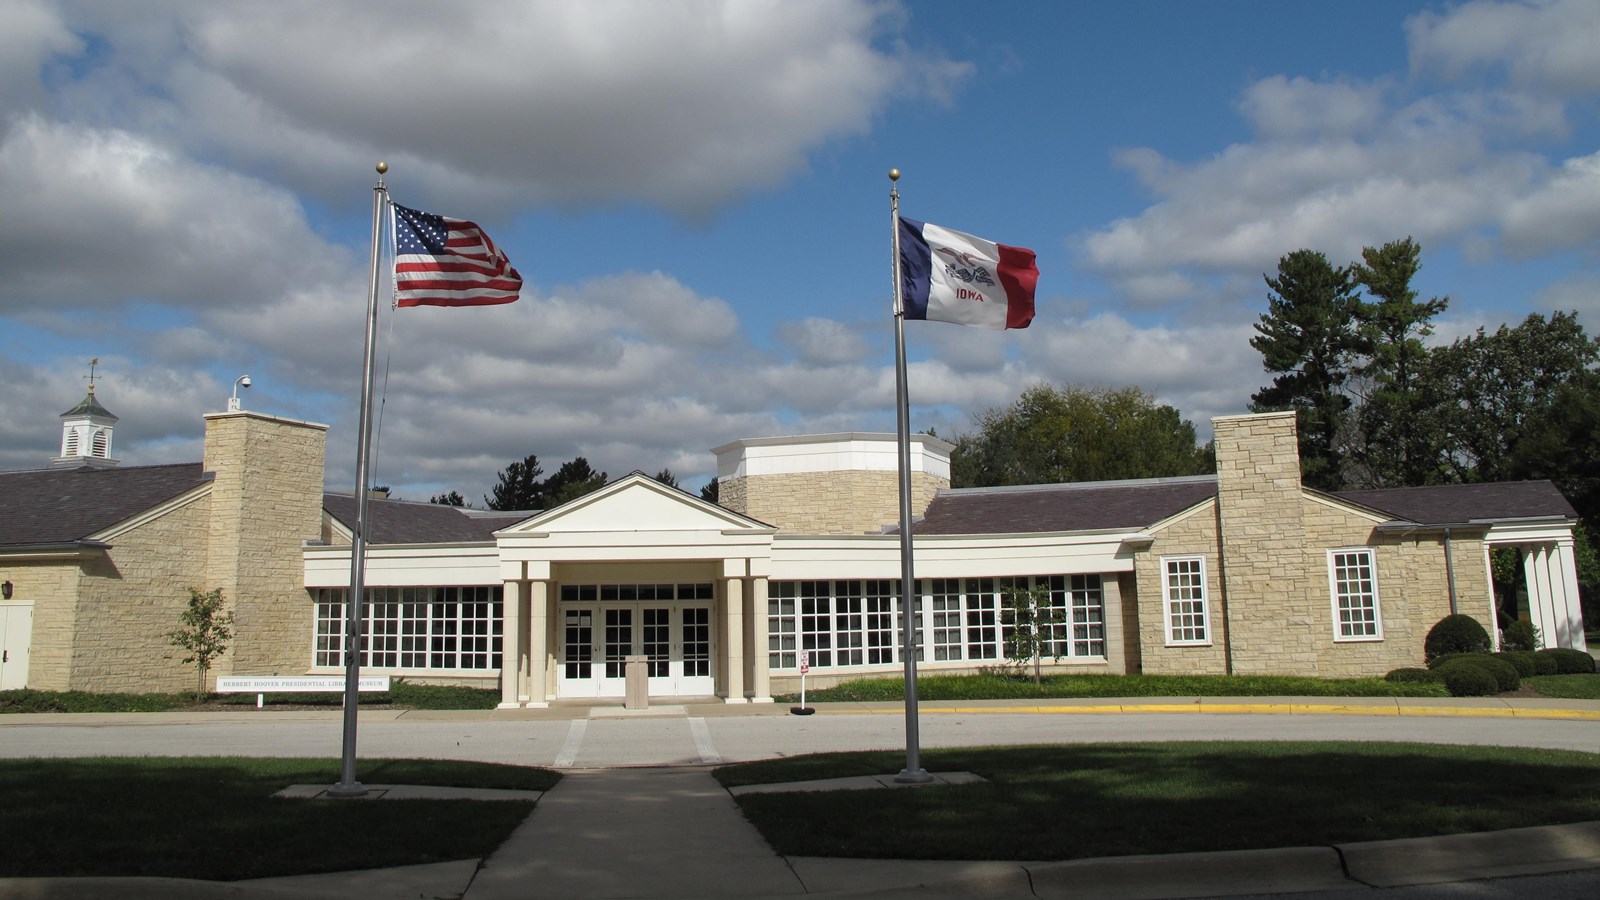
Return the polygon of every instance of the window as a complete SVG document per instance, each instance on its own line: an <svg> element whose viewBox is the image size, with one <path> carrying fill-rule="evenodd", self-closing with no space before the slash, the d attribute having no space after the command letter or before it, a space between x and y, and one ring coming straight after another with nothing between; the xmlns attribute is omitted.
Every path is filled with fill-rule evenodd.
<svg viewBox="0 0 1600 900"><path fill-rule="evenodd" d="M1057 621L1049 634L1050 652L1065 658L1103 658L1105 654L1103 594L1100 575L1060 575L1014 578L931 579L917 582L918 601L912 607L919 658L943 662L997 662L1004 659L1006 633L1010 628L1004 616L1003 594L1012 584L1044 586L1049 592L1049 605ZM801 653L810 651L812 667L887 666L901 662L899 643L903 628L898 580L772 581L768 606L769 663L773 671L797 669Z"/></svg>
<svg viewBox="0 0 1600 900"><path fill-rule="evenodd" d="M362 666L383 669L496 670L501 667L502 640L502 587L469 586L465 587L396 587L367 589L362 632ZM314 664L320 667L344 666L344 627L348 589L321 589L318 598Z"/></svg>
<svg viewBox="0 0 1600 900"><path fill-rule="evenodd" d="M1328 551L1330 587L1335 627L1335 641L1380 640L1382 636L1374 557L1371 548Z"/></svg>
<svg viewBox="0 0 1600 900"><path fill-rule="evenodd" d="M1210 641L1206 587L1205 561L1203 557L1163 558L1167 631L1167 645L1208 645Z"/></svg>

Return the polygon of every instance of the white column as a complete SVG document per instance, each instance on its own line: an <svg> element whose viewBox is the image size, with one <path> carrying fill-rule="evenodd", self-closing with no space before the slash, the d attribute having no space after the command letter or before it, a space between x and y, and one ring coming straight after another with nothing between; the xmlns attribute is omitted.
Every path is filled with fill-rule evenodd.
<svg viewBox="0 0 1600 900"><path fill-rule="evenodd" d="M529 582L531 596L529 600L527 653L524 676L527 691L522 699L528 708L548 708L549 688L548 684L549 658L548 634L551 615L549 607L551 593L549 581L537 580Z"/></svg>
<svg viewBox="0 0 1600 900"><path fill-rule="evenodd" d="M1587 644L1584 632L1581 599L1578 586L1574 541L1559 541L1555 547L1553 580L1557 593L1556 609L1565 637L1557 646L1587 651Z"/></svg>
<svg viewBox="0 0 1600 900"><path fill-rule="evenodd" d="M771 703L768 643L768 580L765 576L752 579L750 625L751 638L748 651L751 659L752 679L752 703Z"/></svg>
<svg viewBox="0 0 1600 900"><path fill-rule="evenodd" d="M521 674L525 624L521 611L526 590L526 583L518 580L504 581L502 600L503 630L502 647L502 662L500 678L501 701L497 706L501 709L515 709L521 706Z"/></svg>
<svg viewBox="0 0 1600 900"><path fill-rule="evenodd" d="M739 577L724 577L723 582L723 640L724 682L726 690L725 702L729 704L747 703L744 688L744 664L743 579Z"/></svg>
<svg viewBox="0 0 1600 900"><path fill-rule="evenodd" d="M1525 557L1525 571L1530 619L1536 628L1545 646L1559 646L1558 639L1561 628L1556 618L1553 600L1548 544L1528 548Z"/></svg>

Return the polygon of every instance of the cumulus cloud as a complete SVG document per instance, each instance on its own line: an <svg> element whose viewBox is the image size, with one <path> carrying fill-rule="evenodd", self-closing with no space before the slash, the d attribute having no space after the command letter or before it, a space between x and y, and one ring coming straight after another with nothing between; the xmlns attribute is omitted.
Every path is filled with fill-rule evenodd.
<svg viewBox="0 0 1600 900"><path fill-rule="evenodd" d="M1600 6L1588 0L1529 0L1525 3L1481 0L1441 12L1425 11L1407 21L1406 28L1413 69L1454 79L1476 69L1505 69L1520 88L1572 96L1600 89L1600 55L1595 52L1596 35L1600 33Z"/></svg>
<svg viewBox="0 0 1600 900"><path fill-rule="evenodd" d="M129 76L127 114L184 142L272 172L299 188L330 195L346 187L348 176L386 158L426 200L446 193L479 209L505 209L523 203L578 205L645 202L697 217L805 170L807 153L838 137L863 133L889 101L908 94L940 103L972 69L926 50L913 53L892 39L902 20L895 6L851 0L652 3L624 0L578 3L550 0L497 6L493 15L469 16L424 0L344 4L298 1L261 5L173 3L166 16L148 15L133 29L124 10L80 7L73 23L110 49L101 71ZM164 20L171 34L153 31Z"/></svg>

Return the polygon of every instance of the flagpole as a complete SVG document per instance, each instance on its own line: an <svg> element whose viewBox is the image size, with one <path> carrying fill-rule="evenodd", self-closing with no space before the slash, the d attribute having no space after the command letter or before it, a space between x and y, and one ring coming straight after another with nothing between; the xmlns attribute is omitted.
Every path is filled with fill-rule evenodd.
<svg viewBox="0 0 1600 900"><path fill-rule="evenodd" d="M371 433L371 407L374 382L382 214L387 194L384 178L389 166L381 161L375 166L378 178L373 190L372 248L363 369L363 379L358 431L358 455L356 477L356 519L352 534L351 557L351 586L347 599L347 621L344 648L346 659L343 718L343 745L340 781L327 790L326 795L335 798L360 798L369 792L355 777L362 621L366 532L369 492L367 487Z"/></svg>
<svg viewBox="0 0 1600 900"><path fill-rule="evenodd" d="M902 643L905 689L906 766L894 779L901 783L926 783L933 779L920 764L915 624L920 611L920 601L914 577L911 502L909 410L904 331L904 310L901 265L897 182L900 176L899 169L890 169L891 191L891 218L895 339L899 501L900 517L899 525L902 569L901 581Z"/></svg>

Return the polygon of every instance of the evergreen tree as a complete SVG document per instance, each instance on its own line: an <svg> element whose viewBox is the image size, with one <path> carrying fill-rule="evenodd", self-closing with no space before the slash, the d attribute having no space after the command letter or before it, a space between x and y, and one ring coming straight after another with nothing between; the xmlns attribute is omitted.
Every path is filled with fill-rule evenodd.
<svg viewBox="0 0 1600 900"><path fill-rule="evenodd" d="M509 511L542 509L546 507L543 483L538 478L544 473L536 455L531 454L519 462L513 462L498 473L499 482L492 488L492 496L484 496L486 507L491 510Z"/></svg>
<svg viewBox="0 0 1600 900"><path fill-rule="evenodd" d="M446 494L431 496L429 501L431 504L442 505L457 507L463 507L467 506L463 496L456 491L452 490Z"/></svg>
<svg viewBox="0 0 1600 900"><path fill-rule="evenodd" d="M664 468L654 476L654 479L663 484L670 487L676 488L680 487L678 480L669 468Z"/></svg>
<svg viewBox="0 0 1600 900"><path fill-rule="evenodd" d="M555 507L587 494L604 486L607 482L607 473L594 471L585 457L580 456L564 464L543 484L543 495L547 507Z"/></svg>
<svg viewBox="0 0 1600 900"><path fill-rule="evenodd" d="M1360 416L1361 454L1369 486L1422 485L1442 480L1441 437L1433 428L1437 421L1427 415L1430 399L1419 390L1418 378L1428 352L1421 339L1432 333L1431 319L1448 308L1448 297L1419 302L1410 282L1420 269L1420 247L1411 237L1362 250L1363 262L1352 265L1352 274L1374 300L1361 303L1359 314L1361 348L1367 360L1356 371L1369 380L1370 390Z"/></svg>
<svg viewBox="0 0 1600 900"><path fill-rule="evenodd" d="M1309 486L1333 491L1343 487L1341 441L1352 404L1345 387L1351 362L1357 346L1356 315L1360 305L1351 268L1334 268L1323 253L1301 248L1279 259L1277 278L1262 275L1269 288L1267 312L1261 315L1250 343L1262 355L1265 371L1279 373L1271 385L1252 395L1252 411L1293 410L1297 413L1302 479Z"/></svg>
<svg viewBox="0 0 1600 900"><path fill-rule="evenodd" d="M718 478L714 477L701 488L700 493L701 498L706 501L715 504L719 502L720 492Z"/></svg>

